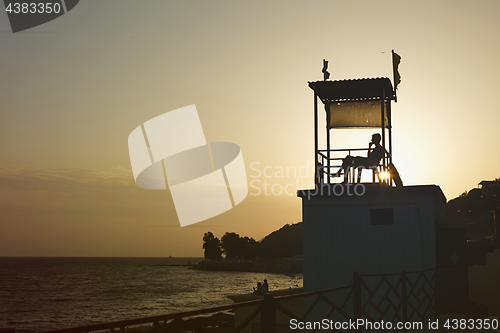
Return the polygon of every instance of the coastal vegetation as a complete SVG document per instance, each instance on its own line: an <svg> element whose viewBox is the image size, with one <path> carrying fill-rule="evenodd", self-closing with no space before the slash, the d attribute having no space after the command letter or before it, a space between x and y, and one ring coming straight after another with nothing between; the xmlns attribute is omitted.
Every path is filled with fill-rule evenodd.
<svg viewBox="0 0 500 333"><path fill-rule="evenodd" d="M247 260L262 259L279 259L293 257L302 254L302 222L294 224L287 224L278 230L271 233L259 241L247 236L242 237L238 234L233 232L227 232L222 236L220 240L216 237L210 231L204 234L203 241L203 247L205 254L205 259L212 260L221 260L224 253L225 259Z"/></svg>
<svg viewBox="0 0 500 333"><path fill-rule="evenodd" d="M227 232L222 236L221 240L214 236L212 232L208 232L204 234L203 240L204 258L210 260L218 260L222 259L222 254L224 254L226 259L238 259L251 260L256 258L258 243L253 238L243 237L233 232Z"/></svg>
<svg viewBox="0 0 500 333"><path fill-rule="evenodd" d="M203 247L206 260L193 267L195 269L217 271L233 271L256 272L274 273L293 274L302 272L302 222L294 224L287 224L258 241L250 237L242 236L233 232L226 232L220 239L215 236L210 231L204 234L203 241Z"/></svg>
<svg viewBox="0 0 500 333"><path fill-rule="evenodd" d="M203 240L204 258L210 260L218 260L222 258L222 251L220 245L220 240L216 237L214 236L212 232L208 232L204 234Z"/></svg>

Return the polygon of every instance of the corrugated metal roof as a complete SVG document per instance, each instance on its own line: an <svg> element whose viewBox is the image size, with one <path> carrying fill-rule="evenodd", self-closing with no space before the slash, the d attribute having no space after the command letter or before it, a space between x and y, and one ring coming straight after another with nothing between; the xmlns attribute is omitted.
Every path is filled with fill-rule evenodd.
<svg viewBox="0 0 500 333"><path fill-rule="evenodd" d="M385 92L385 100L395 100L395 96L390 78L365 78L363 79L342 80L334 81L323 81L309 82L309 87L315 91L323 103L349 101L378 100L382 99L383 89Z"/></svg>

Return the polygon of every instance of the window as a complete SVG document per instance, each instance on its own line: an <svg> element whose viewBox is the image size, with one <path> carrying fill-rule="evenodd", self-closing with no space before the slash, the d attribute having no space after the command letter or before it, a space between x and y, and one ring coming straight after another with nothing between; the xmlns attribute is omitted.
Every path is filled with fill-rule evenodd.
<svg viewBox="0 0 500 333"><path fill-rule="evenodd" d="M370 209L370 221L371 225L393 225L394 223L394 213L393 208L385 208L381 209Z"/></svg>

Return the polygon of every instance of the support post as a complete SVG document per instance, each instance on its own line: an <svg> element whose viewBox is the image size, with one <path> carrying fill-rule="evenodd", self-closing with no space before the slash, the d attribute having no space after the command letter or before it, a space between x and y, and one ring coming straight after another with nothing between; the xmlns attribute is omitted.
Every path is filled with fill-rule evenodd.
<svg viewBox="0 0 500 333"><path fill-rule="evenodd" d="M318 150L318 105L317 101L318 97L316 92L314 92L314 119L315 145L315 153L314 158L315 164L315 184L319 184L319 164L318 157L319 159Z"/></svg>
<svg viewBox="0 0 500 333"><path fill-rule="evenodd" d="M392 158L392 123L391 98L389 98L387 106L388 125L388 129L389 149L389 163L391 164L393 163ZM389 185L392 185L392 177L390 173L389 176Z"/></svg>
<svg viewBox="0 0 500 333"><path fill-rule="evenodd" d="M361 278L359 272L353 272L353 310L354 320L361 319L362 319L362 310L361 289ZM360 329L359 329L355 331L360 332L362 331L361 327Z"/></svg>
<svg viewBox="0 0 500 333"><path fill-rule="evenodd" d="M447 282L443 278L439 278L438 274L443 273L445 272L438 270L438 266L434 266L434 273L431 280L432 293L431 304L433 303L434 315L434 319L438 319L440 312L437 310L442 310L438 308L439 303L438 298L438 281L440 290L442 289L442 285ZM431 309L432 311L432 306Z"/></svg>
<svg viewBox="0 0 500 333"><path fill-rule="evenodd" d="M500 239L500 226L498 222L497 224L496 217L496 212L498 209L497 210L493 210L493 217L494 235L494 240L498 242Z"/></svg>
<svg viewBox="0 0 500 333"><path fill-rule="evenodd" d="M329 104L325 104L326 111L327 115L326 123L327 139L327 179L328 179L327 183L330 184L330 175L331 171L330 168L331 164L330 141L330 134L329 123L331 115L330 112L330 106Z"/></svg>
<svg viewBox="0 0 500 333"><path fill-rule="evenodd" d="M388 124L388 130L389 148L389 154L390 154L389 158L389 162L392 163L392 123L391 104L391 100L388 100L387 108Z"/></svg>
<svg viewBox="0 0 500 333"><path fill-rule="evenodd" d="M382 141L382 145L385 151L386 148L385 141L385 104L385 88L382 88L381 105L381 115ZM387 171L387 165L385 157L382 161L383 161L383 167L384 171ZM384 180L385 183L388 180Z"/></svg>
<svg viewBox="0 0 500 333"><path fill-rule="evenodd" d="M261 316L261 333L276 333L276 312L275 301L274 297L270 294L266 294L263 301L262 305Z"/></svg>
<svg viewBox="0 0 500 333"><path fill-rule="evenodd" d="M404 323L408 322L408 306L407 308L408 302L408 298L406 284L406 272L407 271L403 270L401 275L402 295L402 318ZM403 328L403 332L406 333L408 332L408 329Z"/></svg>

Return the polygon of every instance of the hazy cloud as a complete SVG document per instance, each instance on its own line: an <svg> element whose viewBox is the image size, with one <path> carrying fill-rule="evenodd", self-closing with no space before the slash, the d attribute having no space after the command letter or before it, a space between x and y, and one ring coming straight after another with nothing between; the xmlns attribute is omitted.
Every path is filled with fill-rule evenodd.
<svg viewBox="0 0 500 333"><path fill-rule="evenodd" d="M134 183L131 171L121 167L108 170L97 170L78 168L40 168L28 167L0 166L0 213L28 214L39 213L38 218L50 216L97 215L139 217L159 217L169 210L168 191L149 191L138 188ZM175 211L173 215L168 213L168 221L175 217Z"/></svg>

